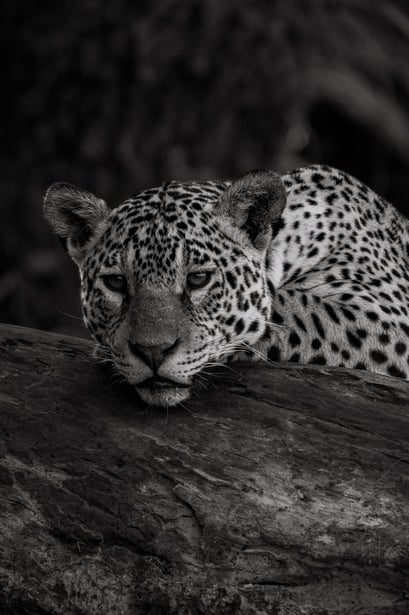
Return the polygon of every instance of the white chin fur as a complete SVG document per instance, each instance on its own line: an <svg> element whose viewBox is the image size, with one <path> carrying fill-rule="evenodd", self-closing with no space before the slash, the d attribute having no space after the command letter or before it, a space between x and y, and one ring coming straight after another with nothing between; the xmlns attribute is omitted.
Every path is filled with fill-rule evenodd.
<svg viewBox="0 0 409 615"><path fill-rule="evenodd" d="M190 397L190 388L177 388L179 387L153 390L146 388L139 388L137 385L136 389L142 400L151 405L156 406L169 407L174 406Z"/></svg>

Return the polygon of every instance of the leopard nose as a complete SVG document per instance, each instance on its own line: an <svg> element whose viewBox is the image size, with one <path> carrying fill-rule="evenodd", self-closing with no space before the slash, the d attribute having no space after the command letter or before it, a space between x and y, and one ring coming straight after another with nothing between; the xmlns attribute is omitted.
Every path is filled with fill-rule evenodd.
<svg viewBox="0 0 409 615"><path fill-rule="evenodd" d="M167 354L168 354L176 347L178 340L170 343L164 343L150 346L129 342L129 346L133 354L144 362L154 371L158 369Z"/></svg>

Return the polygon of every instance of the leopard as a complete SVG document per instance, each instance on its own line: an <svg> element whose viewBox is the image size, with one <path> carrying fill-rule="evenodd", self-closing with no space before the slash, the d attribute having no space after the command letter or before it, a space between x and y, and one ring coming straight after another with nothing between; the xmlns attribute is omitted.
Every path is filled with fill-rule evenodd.
<svg viewBox="0 0 409 615"><path fill-rule="evenodd" d="M79 268L83 319L101 355L147 404L169 408L187 400L208 368L244 355L276 365L275 361L372 371L394 378L409 378L409 325L408 318L409 276L409 222L401 212L359 180L342 171L325 165L310 165L282 174L267 170L254 170L233 181L169 181L134 195L111 209L93 193L68 183L54 183L44 197L45 218Z"/></svg>

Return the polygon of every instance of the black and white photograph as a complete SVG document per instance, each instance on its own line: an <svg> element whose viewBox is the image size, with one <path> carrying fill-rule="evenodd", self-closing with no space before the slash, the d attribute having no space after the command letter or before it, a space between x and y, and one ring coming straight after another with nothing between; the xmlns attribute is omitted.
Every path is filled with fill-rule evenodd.
<svg viewBox="0 0 409 615"><path fill-rule="evenodd" d="M28 3L2 0L0 26L3 45L0 223L0 615L409 615L409 5L407 0L270 0L48 1Z"/></svg>

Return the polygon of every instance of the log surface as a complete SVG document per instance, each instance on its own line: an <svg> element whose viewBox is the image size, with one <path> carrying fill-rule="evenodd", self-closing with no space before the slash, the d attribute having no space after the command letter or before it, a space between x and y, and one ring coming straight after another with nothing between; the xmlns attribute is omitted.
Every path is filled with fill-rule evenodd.
<svg viewBox="0 0 409 615"><path fill-rule="evenodd" d="M403 615L409 613L409 383L400 380L366 373L298 365L237 364L214 375L208 390L201 389L186 406L169 410L146 408L130 387L114 382L109 373L92 359L90 342L4 325L0 327L1 370L0 383L0 613L8 615L184 614L307 615Z"/></svg>

